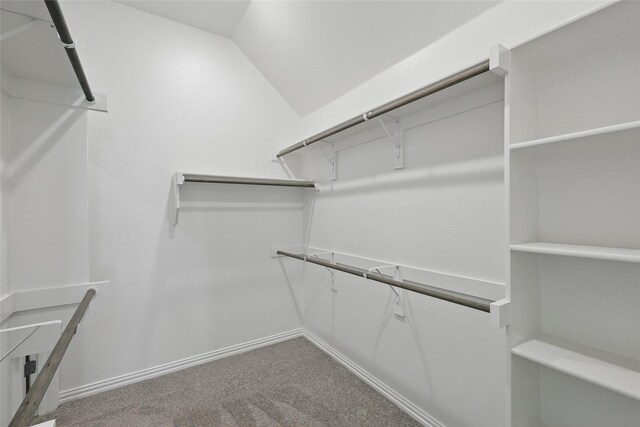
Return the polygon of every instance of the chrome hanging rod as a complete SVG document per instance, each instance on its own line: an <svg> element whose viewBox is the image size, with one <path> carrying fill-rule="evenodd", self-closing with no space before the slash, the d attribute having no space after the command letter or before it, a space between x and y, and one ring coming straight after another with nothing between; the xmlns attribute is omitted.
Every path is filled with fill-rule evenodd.
<svg viewBox="0 0 640 427"><path fill-rule="evenodd" d="M184 182L203 183L237 184L273 186L295 187L310 188L315 188L315 185L314 181L261 178L237 177L204 175L188 174L183 174Z"/></svg>
<svg viewBox="0 0 640 427"><path fill-rule="evenodd" d="M96 293L96 289L89 289L86 293L55 345L33 385L29 390L8 426L11 427L26 427L31 426L35 414L63 358L72 339L76 332L77 328L85 313L92 299Z"/></svg>
<svg viewBox="0 0 640 427"><path fill-rule="evenodd" d="M76 44L71 35L60 5L59 0L44 0L60 39L64 47L80 85L85 95L86 100L91 103L95 102L95 97L90 87L76 48Z"/></svg>
<svg viewBox="0 0 640 427"><path fill-rule="evenodd" d="M409 93L335 126L288 147L276 153L276 159L343 131L369 120L377 117L450 87L470 79L490 70L490 65L488 59L484 61L415 91Z"/></svg>
<svg viewBox="0 0 640 427"><path fill-rule="evenodd" d="M447 290L431 286L416 282L405 280L399 281L382 274L371 272L367 270L339 263L332 263L318 258L300 254L295 254L279 250L278 249L277 254L293 258L357 276L407 290L478 310L489 313L490 311L490 305L494 301L479 297Z"/></svg>

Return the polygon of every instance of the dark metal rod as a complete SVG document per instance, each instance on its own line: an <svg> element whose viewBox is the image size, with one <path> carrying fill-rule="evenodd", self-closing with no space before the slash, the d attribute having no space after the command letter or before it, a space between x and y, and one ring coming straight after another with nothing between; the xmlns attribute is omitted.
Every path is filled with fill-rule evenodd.
<svg viewBox="0 0 640 427"><path fill-rule="evenodd" d="M60 5L59 0L44 0L52 19L54 25L58 33L60 39L65 46L65 50L82 89L85 95L86 100L90 102L95 102L95 97L92 92L76 49L74 41L71 35Z"/></svg>
<svg viewBox="0 0 640 427"><path fill-rule="evenodd" d="M343 131L364 122L382 115L413 102L460 83L486 72L490 70L489 59L461 71L427 86L402 96L362 114L339 124L288 147L280 151L276 154L276 158L278 158Z"/></svg>
<svg viewBox="0 0 640 427"><path fill-rule="evenodd" d="M11 421L8 427L26 427L30 426L34 416L43 398L76 331L77 327L82 319L90 303L96 292L94 289L89 289L86 293L63 332L46 361L44 365Z"/></svg>
<svg viewBox="0 0 640 427"><path fill-rule="evenodd" d="M184 182L210 183L233 184L277 186L310 188L315 188L315 184L313 181L299 180L270 179L268 178L252 178L236 177L218 176L198 175L184 174Z"/></svg>
<svg viewBox="0 0 640 427"><path fill-rule="evenodd" d="M27 394L30 390L31 386L31 374L28 373L28 368L30 361L30 356L26 354L25 359L25 390Z"/></svg>
<svg viewBox="0 0 640 427"><path fill-rule="evenodd" d="M339 263L333 263L317 258L299 254L295 254L278 250L277 254L297 259L364 278L407 290L443 300L468 307L485 312L490 312L490 305L493 301L479 297L447 290L407 280L399 281L384 275L367 271L367 270Z"/></svg>

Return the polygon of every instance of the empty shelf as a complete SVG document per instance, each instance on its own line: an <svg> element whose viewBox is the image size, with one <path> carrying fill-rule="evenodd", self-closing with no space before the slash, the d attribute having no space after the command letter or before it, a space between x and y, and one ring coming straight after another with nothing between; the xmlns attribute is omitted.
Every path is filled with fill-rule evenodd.
<svg viewBox="0 0 640 427"><path fill-rule="evenodd" d="M180 208L180 187L186 183L200 183L223 184L258 186L290 187L295 188L311 188L316 189L316 185L314 181L291 179L257 178L258 177L240 177L213 175L191 174L175 172L172 179L173 193L173 208L172 223L177 226Z"/></svg>
<svg viewBox="0 0 640 427"><path fill-rule="evenodd" d="M567 374L635 399L640 400L640 361L626 358L570 341L547 335L541 335L511 349L513 354L544 366Z"/></svg>
<svg viewBox="0 0 640 427"><path fill-rule="evenodd" d="M638 140L640 137L640 120L631 122L619 124L582 131L565 134L544 138L523 142L513 144L509 145L511 150L564 142L573 141L577 142L582 141L589 141L597 139L612 138L612 139L627 138Z"/></svg>
<svg viewBox="0 0 640 427"><path fill-rule="evenodd" d="M514 251L576 257L597 259L618 261L640 263L640 249L634 249L607 247L591 246L553 243L533 242L534 243L512 244L510 249Z"/></svg>

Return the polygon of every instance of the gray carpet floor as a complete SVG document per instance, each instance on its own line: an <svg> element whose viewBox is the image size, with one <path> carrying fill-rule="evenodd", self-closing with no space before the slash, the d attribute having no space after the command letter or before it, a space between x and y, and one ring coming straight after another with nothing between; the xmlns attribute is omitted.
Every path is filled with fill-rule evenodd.
<svg viewBox="0 0 640 427"><path fill-rule="evenodd" d="M377 392L303 337L291 340L190 368L63 404L55 412L39 418L37 422L55 418L59 427L72 426L129 426L133 427L154 426L239 426L243 427L260 426L416 426L420 425Z"/></svg>

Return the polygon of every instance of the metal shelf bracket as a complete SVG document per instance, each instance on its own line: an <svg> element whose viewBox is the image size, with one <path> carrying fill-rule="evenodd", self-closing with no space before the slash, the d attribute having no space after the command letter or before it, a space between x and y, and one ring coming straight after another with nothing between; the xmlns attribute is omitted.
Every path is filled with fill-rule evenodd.
<svg viewBox="0 0 640 427"><path fill-rule="evenodd" d="M377 120L387 136L393 147L393 169L395 170L404 168L404 150L403 133L398 119L394 119L386 125L381 117L377 117Z"/></svg>
<svg viewBox="0 0 640 427"><path fill-rule="evenodd" d="M395 294L395 298L393 308L393 312L397 317L401 318L405 318L405 309L404 311L406 290L402 289L397 289L393 286L389 285L390 290ZM393 279L399 281L403 280L401 276L400 267L399 265L382 265L384 266L373 267L366 270L368 272L364 274L365 280L367 277L367 273L370 273L374 272L381 276L385 275L379 270L393 268Z"/></svg>
<svg viewBox="0 0 640 427"><path fill-rule="evenodd" d="M330 259L328 261L332 264L335 264L334 256L334 252L320 252L316 253L311 253L306 256L318 259L323 260L319 255L330 255ZM330 273L331 279L331 290L335 292L337 292L337 290L335 278L335 272L334 270L327 267L324 268Z"/></svg>
<svg viewBox="0 0 640 427"><path fill-rule="evenodd" d="M321 146L320 149L322 153L328 162L330 167L330 180L335 181L337 178L337 156L334 142L322 141L327 143L330 146L328 154Z"/></svg>
<svg viewBox="0 0 640 427"><path fill-rule="evenodd" d="M175 172L172 178L173 202L174 204L172 212L172 223L177 226L178 221L180 205L180 186L184 184L185 180L183 174L179 172Z"/></svg>

